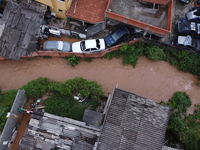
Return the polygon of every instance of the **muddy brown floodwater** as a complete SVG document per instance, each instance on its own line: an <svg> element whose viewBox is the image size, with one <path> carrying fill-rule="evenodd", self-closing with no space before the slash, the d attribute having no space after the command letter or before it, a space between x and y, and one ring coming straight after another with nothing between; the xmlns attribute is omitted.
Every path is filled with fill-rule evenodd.
<svg viewBox="0 0 200 150"><path fill-rule="evenodd" d="M160 102L162 100L166 101L172 98L172 97L176 91L180 91L185 92L189 95L193 103L194 104L199 104L200 102L199 97L200 99L200 86L196 85L196 82L198 82L197 77L192 75L192 74L179 71L177 68L164 61L158 61L158 62L149 60L145 57L140 57L137 65L135 69L130 65L124 66L121 58L113 58L112 60L104 59L95 59L90 63L82 61L72 69L71 64L62 58L54 58L50 59L38 58L35 60L28 61L25 59L20 59L19 61L9 60L0 61L0 86L2 87L2 91L4 92L10 89L15 89L19 88L23 85L34 79L41 77L46 77L54 80L63 82L69 79L71 79L77 76L82 77L90 81L94 80L101 84L105 93L112 93L114 87L118 86L118 88L131 92L143 97L148 98L156 102ZM193 106L189 109L189 113L193 113L194 105Z"/></svg>

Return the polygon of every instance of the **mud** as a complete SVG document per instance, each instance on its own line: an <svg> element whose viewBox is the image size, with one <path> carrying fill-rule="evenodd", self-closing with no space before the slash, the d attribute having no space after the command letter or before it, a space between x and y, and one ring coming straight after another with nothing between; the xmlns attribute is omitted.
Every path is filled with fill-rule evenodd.
<svg viewBox="0 0 200 150"><path fill-rule="evenodd" d="M196 77L189 73L181 72L175 67L166 62L162 61L157 62L149 60L145 57L139 57L138 63L135 69L130 65L124 66L121 59L117 59L115 58L111 60L105 59L95 59L90 63L82 61L72 69L71 64L64 59L60 58L45 59L43 58L37 58L37 60L27 61L26 59L22 59L18 61L10 60L0 61L0 86L2 87L2 91L4 92L10 89L15 89L19 88L23 85L34 79L41 77L46 77L54 80L63 82L67 80L67 79L71 79L77 76L82 77L88 80L94 80L101 84L105 93L111 93L116 86L121 89L131 92L135 93L140 96L148 98L156 102L160 102L162 100L168 101L173 96L176 91L180 91L185 92L189 95L194 105L195 104L200 103L199 96L200 98L200 86L196 85L196 82L199 82ZM193 105L189 110L189 113L193 113L194 107Z"/></svg>

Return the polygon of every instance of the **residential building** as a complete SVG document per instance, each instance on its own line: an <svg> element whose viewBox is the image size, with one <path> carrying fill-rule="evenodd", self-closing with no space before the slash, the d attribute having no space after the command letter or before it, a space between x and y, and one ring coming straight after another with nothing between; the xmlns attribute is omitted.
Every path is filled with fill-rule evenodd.
<svg viewBox="0 0 200 150"><path fill-rule="evenodd" d="M50 9L52 13L53 16L54 14L54 16L59 18L66 19L66 18L65 14L68 9L70 8L72 1L73 0L35 0L50 7Z"/></svg>

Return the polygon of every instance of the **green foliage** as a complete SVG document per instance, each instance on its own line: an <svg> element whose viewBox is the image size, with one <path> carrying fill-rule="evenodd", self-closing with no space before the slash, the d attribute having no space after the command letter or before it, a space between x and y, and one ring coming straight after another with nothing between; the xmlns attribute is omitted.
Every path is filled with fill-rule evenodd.
<svg viewBox="0 0 200 150"><path fill-rule="evenodd" d="M138 59L137 55L138 55L137 51L136 51L134 46L131 46L127 44L123 44L125 45L122 45L120 49L123 57L123 63L124 65L131 64L135 69L135 67L137 63Z"/></svg>
<svg viewBox="0 0 200 150"><path fill-rule="evenodd" d="M1 94L1 88L0 91L0 131L2 131L6 122L7 118L6 117L8 111L9 113L9 109L10 110L16 96L17 92L17 90L15 89L10 90L5 92L6 93Z"/></svg>
<svg viewBox="0 0 200 150"><path fill-rule="evenodd" d="M120 58L120 54L121 54L119 50L116 51L110 52L103 56L106 58L110 59L110 61L113 57Z"/></svg>
<svg viewBox="0 0 200 150"><path fill-rule="evenodd" d="M51 59L53 57L49 56L43 56L43 58L47 59Z"/></svg>
<svg viewBox="0 0 200 150"><path fill-rule="evenodd" d="M67 58L66 56L65 59L67 59L68 62L70 62L72 67L74 67L77 63L78 65L81 59L80 57L76 57L75 55L71 54L71 57Z"/></svg>
<svg viewBox="0 0 200 150"><path fill-rule="evenodd" d="M146 46L146 49L144 55L145 53L145 55L148 59L158 61L167 59L166 58L166 56L163 50L163 49L160 48L160 47L153 45L150 45Z"/></svg>
<svg viewBox="0 0 200 150"><path fill-rule="evenodd" d="M179 112L176 112L172 114L169 119L168 125L168 129L171 129L176 132L177 131L181 132L182 131L187 127L187 124L182 117L181 117Z"/></svg>
<svg viewBox="0 0 200 150"><path fill-rule="evenodd" d="M180 51L179 53L178 51L177 57L179 61L178 67L179 69L180 70L185 72L189 72L195 75L196 75L200 76L200 62L199 55L195 53L191 53L186 51Z"/></svg>
<svg viewBox="0 0 200 150"><path fill-rule="evenodd" d="M186 113L188 108L192 105L192 103L189 97L185 92L183 93L179 91L177 92L176 92L172 99L171 99L168 103L172 109L172 110L177 109L181 112L184 113Z"/></svg>
<svg viewBox="0 0 200 150"><path fill-rule="evenodd" d="M197 83L196 81L196 85L199 85L198 81Z"/></svg>
<svg viewBox="0 0 200 150"><path fill-rule="evenodd" d="M186 115L187 110L191 105L191 101L188 95L185 94L187 93L177 92L176 92L172 100L171 100L167 103L172 107L172 111L174 109L178 109L178 110L171 114L169 119L167 131L167 134L174 138L182 144L183 144L186 149L191 150L196 150L200 149L200 124L197 119L200 119L200 105L196 105L196 107L195 111L193 115Z"/></svg>
<svg viewBox="0 0 200 150"><path fill-rule="evenodd" d="M53 81L48 80L50 79L44 78L38 78L37 80L33 80L27 83L29 84L22 86L21 90L22 89L24 89L26 92L25 93L27 97L31 97L37 99L40 97L41 97L41 95L47 92L48 90L49 92L49 87L52 83L53 85Z"/></svg>
<svg viewBox="0 0 200 150"><path fill-rule="evenodd" d="M0 106L4 107L8 107L10 109L13 103L16 96L18 90L14 89L7 91L6 92L2 94L2 98L0 100Z"/></svg>
<svg viewBox="0 0 200 150"><path fill-rule="evenodd" d="M44 108L46 112L60 116L65 117L71 118L72 119L79 120L81 121L83 117L85 108L86 108L86 104L84 107L84 104L78 102L78 101L71 97L62 96L54 94L52 97L45 100L45 108Z"/></svg>
<svg viewBox="0 0 200 150"><path fill-rule="evenodd" d="M194 110L194 114L193 115L194 119L200 120L200 105L195 105L196 109Z"/></svg>
<svg viewBox="0 0 200 150"><path fill-rule="evenodd" d="M84 60L88 62L92 62L92 59L90 58L85 58Z"/></svg>

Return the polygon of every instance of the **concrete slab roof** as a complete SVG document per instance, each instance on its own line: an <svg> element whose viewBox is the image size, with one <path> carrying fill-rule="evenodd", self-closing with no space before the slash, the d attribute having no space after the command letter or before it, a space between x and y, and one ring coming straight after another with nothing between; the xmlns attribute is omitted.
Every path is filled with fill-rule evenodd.
<svg viewBox="0 0 200 150"><path fill-rule="evenodd" d="M167 29L167 21L168 7L164 5L159 5L159 8L157 9L153 9L148 7L150 6L143 3L141 3L136 0L112 0L112 1L109 8L111 11L112 12L120 15L123 16L151 25L155 26L160 28ZM153 4L152 5L153 7Z"/></svg>
<svg viewBox="0 0 200 150"><path fill-rule="evenodd" d="M164 140L166 130L170 112L171 108L168 106L158 104L150 100L136 95L136 94L128 92L115 88L109 108L108 112L106 115L99 141L97 149L99 150L110 149L121 149L144 150L161 150Z"/></svg>
<svg viewBox="0 0 200 150"><path fill-rule="evenodd" d="M106 11L106 17L112 19L134 26L138 28L140 28L150 32L151 33L156 34L159 36L166 36L172 29L172 18L173 4L173 0L169 0L167 4L168 5L158 5L158 7L152 3L150 7L149 3L144 2L143 4L143 0L137 1L139 0L109 0ZM158 2L154 0L146 0L149 2L154 2L158 3Z"/></svg>
<svg viewBox="0 0 200 150"><path fill-rule="evenodd" d="M32 54L32 52L36 50L37 40L38 40L39 28L43 18L46 10L46 6L44 6L36 2L34 3L28 3L28 0L20 0L16 2L12 0L8 0L5 8L3 13L3 17L0 20L0 55L7 58L12 59L19 60L21 56L26 56L30 54Z"/></svg>
<svg viewBox="0 0 200 150"><path fill-rule="evenodd" d="M72 4L71 2L71 6L66 12L66 16L72 17L77 19L82 20L87 22L92 23L94 24L99 22L104 21L105 16L105 12L107 5L107 4L109 0L77 0L73 0Z"/></svg>

